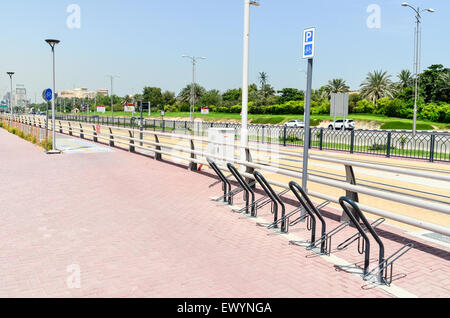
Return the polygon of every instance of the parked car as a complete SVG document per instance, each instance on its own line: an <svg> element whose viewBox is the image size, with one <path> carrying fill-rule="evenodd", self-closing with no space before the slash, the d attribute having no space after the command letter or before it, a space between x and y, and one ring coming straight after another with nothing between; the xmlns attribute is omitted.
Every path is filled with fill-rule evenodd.
<svg viewBox="0 0 450 318"><path fill-rule="evenodd" d="M299 120L292 120L286 123L285 124L286 127L291 128L305 128L305 123L303 121Z"/></svg>
<svg viewBox="0 0 450 318"><path fill-rule="evenodd" d="M355 128L355 124L354 120L350 119L344 119L346 120L340 119L342 120L337 120L329 125L328 129L339 130L354 130Z"/></svg>

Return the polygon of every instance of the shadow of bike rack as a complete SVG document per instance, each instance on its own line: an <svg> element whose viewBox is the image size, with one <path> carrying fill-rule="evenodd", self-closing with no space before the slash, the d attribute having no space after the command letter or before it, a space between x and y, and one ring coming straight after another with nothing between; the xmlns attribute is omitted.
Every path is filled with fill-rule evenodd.
<svg viewBox="0 0 450 318"><path fill-rule="evenodd" d="M308 216L309 221L307 227L311 232L311 243L309 248L314 248L314 244L316 243L316 224L317 222L316 217L320 220L321 224L321 235L324 236L326 232L326 223L323 217L319 211L330 203L330 201L326 201L317 207L313 204L308 195L301 186L297 183L292 181L289 185L290 189L301 204L302 208L306 213L305 215ZM321 245L320 251L321 255L326 253L326 243L323 239L320 243ZM300 220L306 216L301 216L298 220L294 221L291 225L296 224ZM295 244L293 241L291 244Z"/></svg>
<svg viewBox="0 0 450 318"><path fill-rule="evenodd" d="M246 203L246 206L244 210L246 214L250 214L253 217L255 217L255 194L252 188L255 184L255 182L253 182L247 183L245 180L236 168L235 166L230 163L226 165L230 171L235 178L238 182L245 193L244 194L244 199ZM250 195L251 197L251 204L250 201ZM251 207L251 211L250 213L250 209Z"/></svg>
<svg viewBox="0 0 450 318"><path fill-rule="evenodd" d="M352 200L346 197L341 197L339 201L345 213L346 213L350 220L357 229L364 241L363 246L365 256L363 278L366 281L374 277L376 278L378 283L380 284L389 286L392 282L393 278L393 266L396 261L414 247L414 245L410 243L405 245L389 257L385 259L384 256L385 250L384 245L374 228L368 221L356 203ZM368 231L375 240L379 247L379 264L371 270L369 270L370 260L370 241L366 233ZM365 226L364 230L361 225L352 213L356 213ZM376 220L375 224L379 225Z"/></svg>
<svg viewBox="0 0 450 318"><path fill-rule="evenodd" d="M261 186L268 197L270 202L272 203L271 210L274 215L274 226L271 228L278 228L278 210L279 204L281 207L281 233L287 233L288 229L285 217L285 213L286 211L285 206L283 202L280 198L281 195L285 194L290 191L287 190L279 194L276 193L272 187L267 181L263 175L256 170L253 174L256 180ZM259 223L256 225L264 227L269 227L273 224L267 224Z"/></svg>

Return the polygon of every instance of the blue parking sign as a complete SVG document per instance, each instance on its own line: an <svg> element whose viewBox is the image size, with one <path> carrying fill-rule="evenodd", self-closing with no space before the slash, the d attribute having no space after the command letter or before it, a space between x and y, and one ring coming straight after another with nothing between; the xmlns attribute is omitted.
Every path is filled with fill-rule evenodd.
<svg viewBox="0 0 450 318"><path fill-rule="evenodd" d="M316 29L314 28L309 28L304 30L303 37L303 50L302 55L303 59L309 59L314 58L315 52L315 41Z"/></svg>

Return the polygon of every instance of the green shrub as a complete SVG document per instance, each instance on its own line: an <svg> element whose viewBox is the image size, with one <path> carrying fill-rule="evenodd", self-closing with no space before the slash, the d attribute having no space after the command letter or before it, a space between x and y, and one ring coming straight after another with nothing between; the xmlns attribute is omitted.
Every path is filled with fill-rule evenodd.
<svg viewBox="0 0 450 318"><path fill-rule="evenodd" d="M272 117L262 117L255 119L251 120L251 123L254 124L270 124L274 125L282 123L285 119L284 117L274 116L270 116Z"/></svg>
<svg viewBox="0 0 450 318"><path fill-rule="evenodd" d="M408 123L397 121L392 121L394 122L389 122L382 125L380 129L389 130L412 130L413 126L413 124L412 123ZM431 130L435 129L430 125L426 124L417 124L417 130Z"/></svg>
<svg viewBox="0 0 450 318"><path fill-rule="evenodd" d="M357 113L374 113L375 109L375 107L372 102L370 102L365 99L361 100L362 101L357 102L355 109L354 107L354 112Z"/></svg>

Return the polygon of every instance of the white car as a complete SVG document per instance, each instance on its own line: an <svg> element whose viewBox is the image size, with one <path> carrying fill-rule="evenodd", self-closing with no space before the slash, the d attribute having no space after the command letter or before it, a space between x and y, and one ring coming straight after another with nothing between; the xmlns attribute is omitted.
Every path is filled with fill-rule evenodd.
<svg viewBox="0 0 450 318"><path fill-rule="evenodd" d="M339 130L354 130L355 128L355 124L354 120L348 119L344 119L346 120L340 119L342 120L337 120L329 125L328 129Z"/></svg>
<svg viewBox="0 0 450 318"><path fill-rule="evenodd" d="M286 127L291 128L305 128L305 123L303 121L299 120L292 120L286 123L285 124Z"/></svg>

